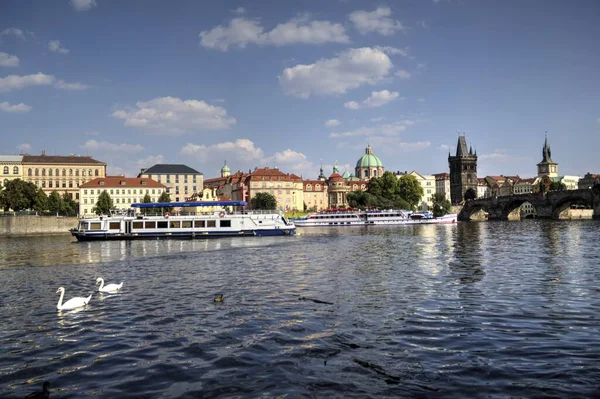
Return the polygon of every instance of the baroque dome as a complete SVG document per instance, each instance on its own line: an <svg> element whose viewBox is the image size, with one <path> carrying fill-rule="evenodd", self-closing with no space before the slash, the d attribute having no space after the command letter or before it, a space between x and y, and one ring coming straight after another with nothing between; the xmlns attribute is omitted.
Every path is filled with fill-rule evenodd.
<svg viewBox="0 0 600 399"><path fill-rule="evenodd" d="M374 155L372 149L369 144L365 150L365 154L357 161L356 168L382 167L382 163L378 157Z"/></svg>
<svg viewBox="0 0 600 399"><path fill-rule="evenodd" d="M229 168L226 163L221 169L221 172L230 172L230 168Z"/></svg>

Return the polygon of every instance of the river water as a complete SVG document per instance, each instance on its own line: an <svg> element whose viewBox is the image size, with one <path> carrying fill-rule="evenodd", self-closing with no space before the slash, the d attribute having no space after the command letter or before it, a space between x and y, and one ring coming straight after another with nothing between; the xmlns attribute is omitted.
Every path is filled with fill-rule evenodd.
<svg viewBox="0 0 600 399"><path fill-rule="evenodd" d="M77 243L69 236L0 238L0 397L22 397L40 388L44 380L53 383L51 398L208 398L341 397L364 398L431 397L435 398L590 397L600 394L600 223L593 221L527 221L519 222L467 222L456 225L438 225L299 230L296 237L258 237L187 241L148 241ZM98 276L108 283L124 282L122 292L113 296L95 293L87 306L75 311L56 311L58 286L66 289L65 300L73 296L88 296ZM225 302L213 303L214 296L223 293Z"/></svg>

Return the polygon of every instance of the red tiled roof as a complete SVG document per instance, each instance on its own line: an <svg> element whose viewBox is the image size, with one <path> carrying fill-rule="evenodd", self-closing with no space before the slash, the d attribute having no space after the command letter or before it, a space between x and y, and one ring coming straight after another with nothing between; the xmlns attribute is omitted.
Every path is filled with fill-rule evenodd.
<svg viewBox="0 0 600 399"><path fill-rule="evenodd" d="M252 172L248 177L253 180L256 178L262 177L269 178L264 180L269 180L276 181L278 177L280 181L286 181L301 180L300 177L292 173L287 173L287 174L283 172L278 169L265 167L265 168L258 169Z"/></svg>
<svg viewBox="0 0 600 399"><path fill-rule="evenodd" d="M166 186L151 179L147 178L130 178L119 176L109 176L111 177L100 178L96 178L79 186L81 188L96 188L100 187L115 188L120 188L124 187L133 188L151 187L156 188L166 188Z"/></svg>

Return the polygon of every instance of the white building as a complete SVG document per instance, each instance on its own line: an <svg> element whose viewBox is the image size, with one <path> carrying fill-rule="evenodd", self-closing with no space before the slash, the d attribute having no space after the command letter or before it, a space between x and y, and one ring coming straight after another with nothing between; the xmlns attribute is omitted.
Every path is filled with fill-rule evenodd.
<svg viewBox="0 0 600 399"><path fill-rule="evenodd" d="M151 179L145 178L128 178L120 176L110 176L102 178L98 178L80 185L79 190L79 215L82 216L94 214L93 210L101 193L105 191L109 194L113 202L114 207L118 209L129 209L133 203L141 203L146 194L150 195L151 202L157 202L161 194L166 191L166 186Z"/></svg>
<svg viewBox="0 0 600 399"><path fill-rule="evenodd" d="M435 193L441 194L449 201L451 201L450 186L450 177L449 173L439 173L433 175L435 178Z"/></svg>
<svg viewBox="0 0 600 399"><path fill-rule="evenodd" d="M166 191L170 196L171 201L182 202L196 194L202 193L203 187L203 174L188 166L180 164L157 164L147 169L142 169L138 177L148 178L158 182L166 186Z"/></svg>
<svg viewBox="0 0 600 399"><path fill-rule="evenodd" d="M574 190L578 189L578 185L579 181L582 178L579 176L565 175L561 177L560 178L560 182L565 185L567 190Z"/></svg>
<svg viewBox="0 0 600 399"><path fill-rule="evenodd" d="M419 183L423 189L423 195L418 205L418 209L426 211L431 209L433 205L433 197L436 192L436 179L434 175L422 175L415 171L411 171L410 175L414 176Z"/></svg>

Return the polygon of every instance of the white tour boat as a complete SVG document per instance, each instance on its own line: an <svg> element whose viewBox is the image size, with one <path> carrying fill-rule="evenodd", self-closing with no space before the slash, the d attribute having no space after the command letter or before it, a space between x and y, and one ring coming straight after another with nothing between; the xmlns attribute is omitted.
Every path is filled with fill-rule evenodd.
<svg viewBox="0 0 600 399"><path fill-rule="evenodd" d="M457 223L457 214L447 214L442 216L434 217L430 212L416 212L400 210L375 210L373 211L366 211L362 213L366 225L393 225L416 224L444 224Z"/></svg>
<svg viewBox="0 0 600 399"><path fill-rule="evenodd" d="M294 220L294 224L298 227L313 227L342 226L365 226L365 221L358 212L346 211L324 211L317 213L312 213L304 217L300 218Z"/></svg>
<svg viewBox="0 0 600 399"><path fill-rule="evenodd" d="M200 202L143 203L132 204L132 208L210 207L221 206L222 210L202 213L190 212L178 212L159 214L137 214L134 209L79 220L77 228L71 229L71 233L79 241L108 240L156 239L197 239L223 237L254 236L287 236L295 234L295 226L293 222L289 221L280 213L276 211L258 211L244 210L229 212L224 207L243 207L247 203L243 201L221 201L213 202Z"/></svg>
<svg viewBox="0 0 600 399"><path fill-rule="evenodd" d="M425 212L416 212L400 210L370 210L368 211L324 211L317 213L312 213L302 218L295 219L294 222L297 227L331 227L354 226L386 225L425 224L444 224L457 223L457 214L449 214L435 218L431 213Z"/></svg>

